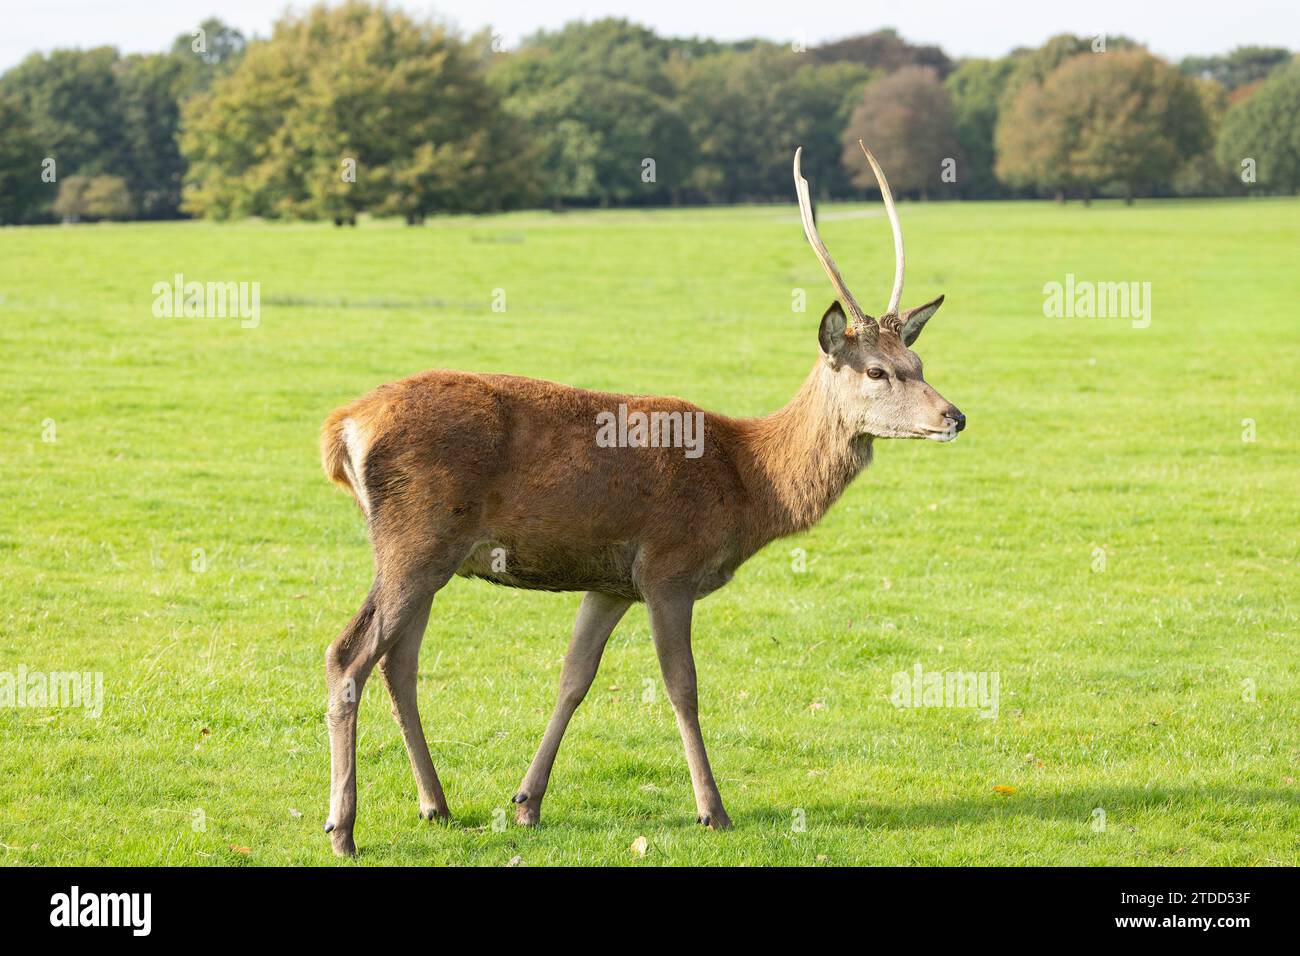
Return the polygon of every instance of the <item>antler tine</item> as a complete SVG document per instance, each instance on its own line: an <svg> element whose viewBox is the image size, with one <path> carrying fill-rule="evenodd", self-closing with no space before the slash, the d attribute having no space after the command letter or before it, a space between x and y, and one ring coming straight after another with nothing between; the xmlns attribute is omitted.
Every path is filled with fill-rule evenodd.
<svg viewBox="0 0 1300 956"><path fill-rule="evenodd" d="M808 183L801 174L801 159L802 147L798 147L794 156L793 171L801 218L806 238L827 275L840 300L849 313L849 318L856 324L867 324L873 321L862 310L849 290L828 251L818 234L812 212Z"/></svg>
<svg viewBox="0 0 1300 956"><path fill-rule="evenodd" d="M886 314L897 315L903 289L905 265L905 260L902 230L892 194L883 171L873 155L860 138L859 144L872 170L880 188L893 233L896 262L895 278Z"/></svg>

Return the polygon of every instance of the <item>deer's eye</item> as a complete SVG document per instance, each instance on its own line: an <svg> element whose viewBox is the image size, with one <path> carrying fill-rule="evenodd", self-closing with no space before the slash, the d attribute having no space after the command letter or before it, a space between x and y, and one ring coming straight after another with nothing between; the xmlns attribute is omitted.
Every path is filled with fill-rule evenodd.
<svg viewBox="0 0 1300 956"><path fill-rule="evenodd" d="M877 367L871 367L867 370L867 374L870 379L877 380L885 378L887 374L883 368Z"/></svg>

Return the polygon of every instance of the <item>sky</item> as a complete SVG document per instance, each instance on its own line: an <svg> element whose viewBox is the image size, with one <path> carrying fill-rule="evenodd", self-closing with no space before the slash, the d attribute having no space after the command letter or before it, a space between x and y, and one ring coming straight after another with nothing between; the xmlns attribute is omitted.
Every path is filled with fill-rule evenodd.
<svg viewBox="0 0 1300 956"><path fill-rule="evenodd" d="M1300 0L988 0L753 0L704 3L697 0L529 0L406 0L394 4L413 12L437 15L469 33L490 25L509 47L539 28L555 28L570 20L622 16L651 27L661 34L732 40L755 37L809 44L893 26L910 42L940 45L950 56L1000 56L1018 46L1036 46L1054 33L1069 32L1088 36L1121 33L1143 42L1155 52L1176 61L1189 54L1218 54L1239 45L1268 45L1300 50ZM271 0L0 0L0 70L9 68L33 50L113 44L125 53L160 51L207 16L214 14L248 34L266 35L273 20L290 5Z"/></svg>

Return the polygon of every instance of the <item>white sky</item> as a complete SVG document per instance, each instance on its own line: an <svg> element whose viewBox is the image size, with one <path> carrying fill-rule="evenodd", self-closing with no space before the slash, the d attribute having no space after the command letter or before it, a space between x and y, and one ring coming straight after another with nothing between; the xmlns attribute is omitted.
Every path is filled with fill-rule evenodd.
<svg viewBox="0 0 1300 956"><path fill-rule="evenodd" d="M490 24L510 45L540 27L555 28L572 19L621 15L668 35L701 36L724 40L754 37L815 43L892 25L910 42L939 44L950 56L1000 56L1015 47L1037 45L1054 33L1122 33L1144 42L1154 51L1175 60L1192 53L1216 54L1244 44L1283 46L1300 51L1300 0L973 0L713 0L479 0L398 0L397 5L416 12L435 13L469 32ZM33 50L111 44L128 53L164 50L174 37L213 13L247 33L266 34L278 13L290 5L271 0L0 0L0 71L13 65Z"/></svg>

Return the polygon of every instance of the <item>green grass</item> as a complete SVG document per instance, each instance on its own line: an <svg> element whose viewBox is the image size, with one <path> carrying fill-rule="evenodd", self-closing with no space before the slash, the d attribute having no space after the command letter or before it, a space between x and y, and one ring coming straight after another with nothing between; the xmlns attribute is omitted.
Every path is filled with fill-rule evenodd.
<svg viewBox="0 0 1300 956"><path fill-rule="evenodd" d="M456 822L448 827L418 821L413 781L379 681L367 686L359 736L359 864L818 864L1287 864L1300 860L1300 668L1296 652L1300 202L1266 200L1136 205L907 204L908 304L949 295L918 344L929 380L970 417L956 444L880 443L875 462L815 530L765 549L695 611L704 734L735 831L715 835L698 827L680 743L658 676L643 607L626 617L560 752L538 831L492 829L527 767L549 712L577 596L517 592L457 579L437 597L420 667L420 708ZM807 374L829 288L800 234L793 204L783 207L460 218L407 227L175 223L0 230L0 341L4 452L0 475L0 671L103 671L106 704L99 720L69 709L0 708L0 861L9 864L336 864L323 834L328 782L322 651L360 604L372 575L358 510L319 473L316 431L329 410L379 383L432 366L518 373L599 389L676 394L732 415L779 408ZM893 255L878 207L825 207L823 213L868 209L870 218L826 216L822 233L863 303L877 309L887 297ZM180 272L190 279L261 282L262 322L153 318L151 286ZM893 673L924 669L998 672L1002 696L996 720L965 709L896 710L889 700ZM1066 277L1152 283L1153 321L1044 318L1042 286ZM792 313L792 288L808 289L808 312ZM805 549L810 571L794 573L792 549ZM650 841L644 861L627 849L642 834ZM507 311L492 311L493 289L505 289Z"/></svg>

